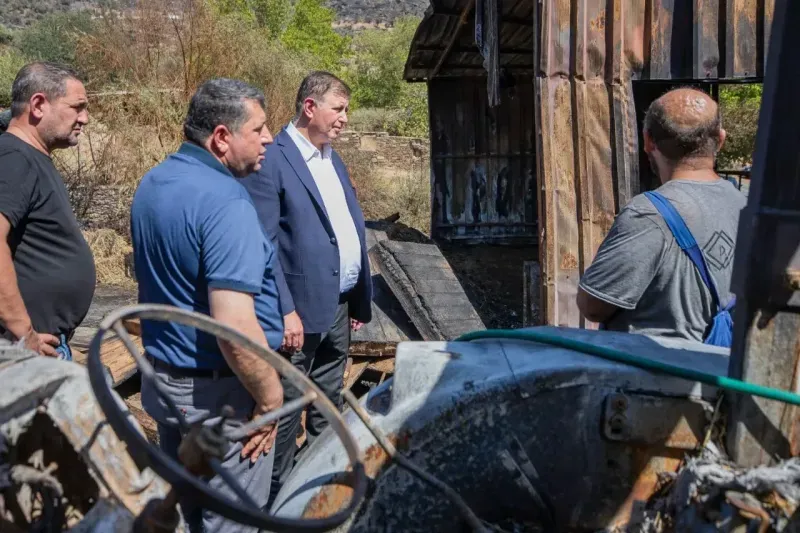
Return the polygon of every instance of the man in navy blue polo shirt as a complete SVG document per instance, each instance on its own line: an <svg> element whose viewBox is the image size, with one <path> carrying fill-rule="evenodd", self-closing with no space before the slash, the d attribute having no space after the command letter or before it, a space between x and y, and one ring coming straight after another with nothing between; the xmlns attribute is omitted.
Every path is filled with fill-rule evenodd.
<svg viewBox="0 0 800 533"><path fill-rule="evenodd" d="M218 79L205 82L193 96L184 125L186 141L179 150L144 176L132 202L131 226L140 303L166 304L207 314L260 343L278 349L283 339L283 316L273 272L276 256L270 241L265 237L248 193L236 178L246 176L259 168L266 145L273 141L266 125L264 94L252 87L236 80ZM273 368L256 355L185 326L166 322L142 321L142 334L145 351L170 395L189 421L220 412L224 404L234 408L236 419L244 421L282 406L283 392L279 377ZM257 504L266 505L274 457L272 450L276 432L274 424L230 448L222 465L233 474ZM142 401L147 412L157 421L161 448L176 458L182 435L165 405L147 380L142 385ZM237 532L250 530L182 500L184 515L191 531ZM211 486L234 497L227 485L217 477L210 479Z"/></svg>

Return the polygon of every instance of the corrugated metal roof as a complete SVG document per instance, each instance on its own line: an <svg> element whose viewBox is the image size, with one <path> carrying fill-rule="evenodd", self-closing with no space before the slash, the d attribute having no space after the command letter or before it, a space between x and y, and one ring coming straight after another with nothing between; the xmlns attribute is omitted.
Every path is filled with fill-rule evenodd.
<svg viewBox="0 0 800 533"><path fill-rule="evenodd" d="M565 75L607 76L620 73L623 67L630 70L634 79L675 79L754 78L763 76L765 55L775 0L541 0L541 68L551 75L555 72ZM405 70L405 78L410 81L427 80L459 26L459 18L467 10L466 24L459 30L452 50L439 72L439 76L483 76L482 59L474 43L474 0L433 0L412 42ZM501 3L500 45L502 66L517 71L530 71L533 67L534 0L508 0Z"/></svg>
<svg viewBox="0 0 800 533"><path fill-rule="evenodd" d="M459 25L459 19L464 11L472 6L472 0L433 0L417 31L411 47L405 70L405 79L412 81L426 80L450 42ZM500 28L501 66L510 69L515 73L533 71L533 0L505 0L500 2L502 11ZM454 77L484 75L483 60L475 44L474 37L474 10L470 10L467 22L458 32L453 48L438 75Z"/></svg>

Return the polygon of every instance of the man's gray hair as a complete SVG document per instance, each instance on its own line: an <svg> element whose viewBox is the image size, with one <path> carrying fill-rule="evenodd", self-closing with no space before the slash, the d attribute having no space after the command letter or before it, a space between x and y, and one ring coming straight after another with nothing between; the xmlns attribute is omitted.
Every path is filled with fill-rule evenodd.
<svg viewBox="0 0 800 533"><path fill-rule="evenodd" d="M66 82L70 79L82 81L76 71L67 66L50 62L35 62L24 65L17 74L12 86L11 116L15 118L22 115L31 98L34 94L41 93L50 101L62 97L66 94Z"/></svg>
<svg viewBox="0 0 800 533"><path fill-rule="evenodd" d="M303 109L303 104L306 99L311 98L315 100L321 100L330 92L349 99L351 94L351 89L346 83L332 73L323 71L313 71L305 77L301 84L297 94L295 106L296 119L301 116Z"/></svg>
<svg viewBox="0 0 800 533"><path fill-rule="evenodd" d="M225 78L219 78L206 81L200 86L192 97L184 124L184 134L187 140L203 145L217 126L223 125L233 132L237 132L249 117L246 101L251 100L257 102L263 110L266 106L265 97L262 91L242 81Z"/></svg>

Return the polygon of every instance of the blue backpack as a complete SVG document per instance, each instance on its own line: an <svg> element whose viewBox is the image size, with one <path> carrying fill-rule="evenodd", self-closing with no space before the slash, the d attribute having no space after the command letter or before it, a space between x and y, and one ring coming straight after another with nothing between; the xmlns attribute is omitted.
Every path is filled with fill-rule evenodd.
<svg viewBox="0 0 800 533"><path fill-rule="evenodd" d="M650 191L644 193L663 217L681 249L685 252L699 272L704 282L710 291L716 311L709 332L704 340L704 344L731 348L733 332L733 321L731 313L735 305L735 295L726 306L722 307L716 285L707 266L705 259L696 241L680 215L668 200L658 192Z"/></svg>

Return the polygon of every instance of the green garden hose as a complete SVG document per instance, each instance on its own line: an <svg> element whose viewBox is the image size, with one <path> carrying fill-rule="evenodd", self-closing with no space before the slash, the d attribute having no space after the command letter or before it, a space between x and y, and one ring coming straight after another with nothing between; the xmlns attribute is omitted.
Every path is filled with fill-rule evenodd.
<svg viewBox="0 0 800 533"><path fill-rule="evenodd" d="M459 337L455 341L494 340L506 339L530 341L564 348L650 371L712 385L719 388L800 406L800 395L788 391L762 386L723 376L718 376L665 363L630 354L616 349L599 346L589 343L561 337L551 333L529 330L485 330L468 333Z"/></svg>

